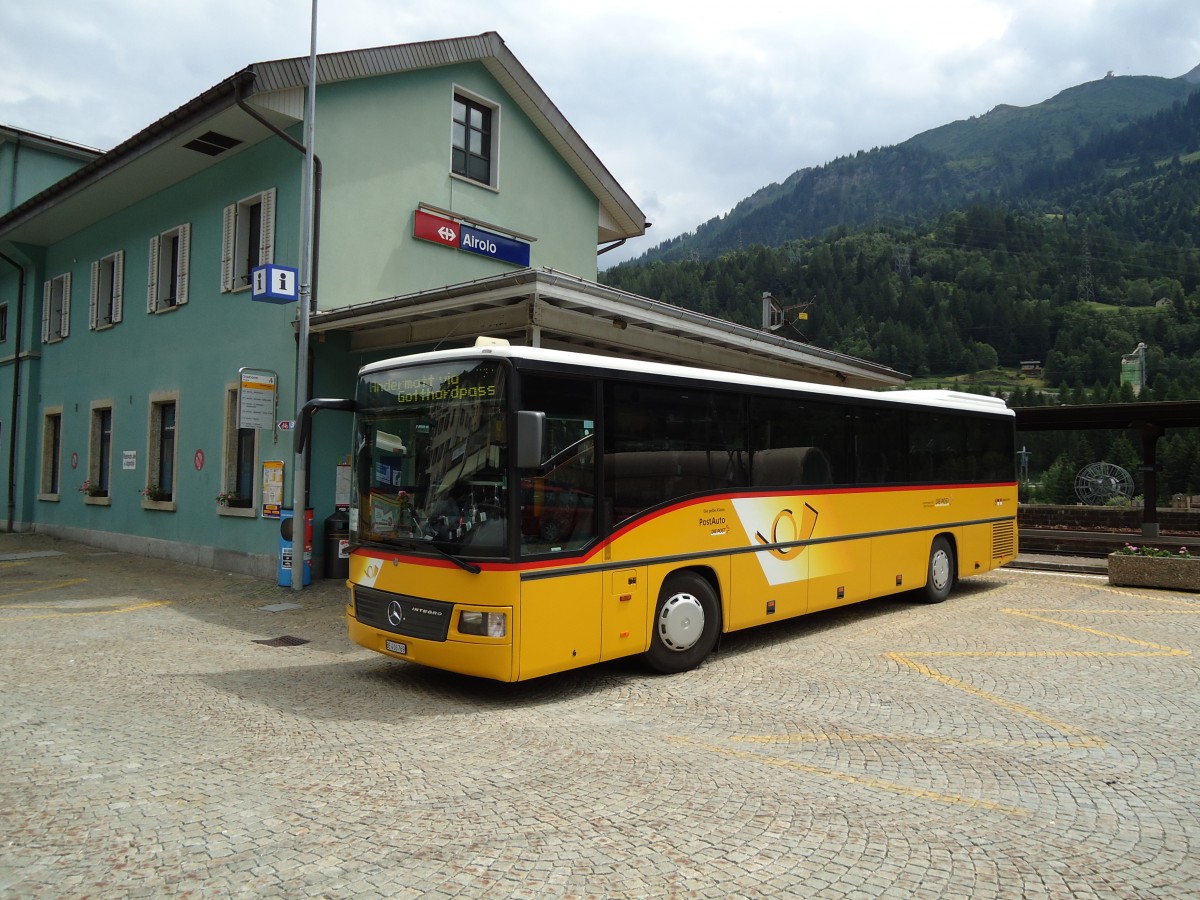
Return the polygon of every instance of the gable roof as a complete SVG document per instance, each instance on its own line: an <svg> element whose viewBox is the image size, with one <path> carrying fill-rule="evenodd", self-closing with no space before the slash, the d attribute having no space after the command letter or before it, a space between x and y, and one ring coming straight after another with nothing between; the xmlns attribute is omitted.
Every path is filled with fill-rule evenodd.
<svg viewBox="0 0 1200 900"><path fill-rule="evenodd" d="M117 208L127 206L216 163L217 157L178 151L210 130L240 140L242 149L273 135L238 107L239 101L252 103L258 112L281 129L303 120L303 91L307 84L308 56L252 64L240 70L0 218L0 238L44 246L93 223ZM494 31L481 35L317 55L317 84L474 62L482 64L599 200L600 212L598 242L623 239L645 233L646 217Z"/></svg>

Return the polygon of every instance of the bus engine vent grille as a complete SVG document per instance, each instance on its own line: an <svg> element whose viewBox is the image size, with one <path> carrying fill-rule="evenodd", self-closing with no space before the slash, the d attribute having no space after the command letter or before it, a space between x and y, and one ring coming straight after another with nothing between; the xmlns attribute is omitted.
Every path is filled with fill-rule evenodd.
<svg viewBox="0 0 1200 900"><path fill-rule="evenodd" d="M992 546L992 556L993 560L1015 555L1016 542L1015 538L1016 530L1014 521L1010 521L993 523Z"/></svg>
<svg viewBox="0 0 1200 900"><path fill-rule="evenodd" d="M449 630L453 609L453 604L392 593L362 586L354 586L354 602L356 617L360 623L392 633L438 641L446 641Z"/></svg>

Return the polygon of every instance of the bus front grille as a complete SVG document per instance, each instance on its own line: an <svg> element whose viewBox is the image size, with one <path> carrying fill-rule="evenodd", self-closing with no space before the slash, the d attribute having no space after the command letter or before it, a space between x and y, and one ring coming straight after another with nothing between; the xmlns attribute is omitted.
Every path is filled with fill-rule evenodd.
<svg viewBox="0 0 1200 900"><path fill-rule="evenodd" d="M453 610L453 604L392 593L356 585L354 591L355 616L360 623L395 634L438 641L446 641L449 629Z"/></svg>

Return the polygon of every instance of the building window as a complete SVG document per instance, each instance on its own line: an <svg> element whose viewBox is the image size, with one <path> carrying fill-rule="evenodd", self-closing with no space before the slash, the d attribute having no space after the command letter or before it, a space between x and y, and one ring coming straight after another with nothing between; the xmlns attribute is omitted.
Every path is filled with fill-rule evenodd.
<svg viewBox="0 0 1200 900"><path fill-rule="evenodd" d="M188 303L190 225L185 224L150 239L149 272L147 295L147 313L158 313L174 309Z"/></svg>
<svg viewBox="0 0 1200 900"><path fill-rule="evenodd" d="M495 155L497 127L499 115L498 108L479 99L456 93L453 99L452 130L452 173L492 187L496 186Z"/></svg>
<svg viewBox="0 0 1200 900"><path fill-rule="evenodd" d="M122 320L124 251L119 251L92 263L89 299L90 312L89 325L92 330L106 329Z"/></svg>
<svg viewBox="0 0 1200 900"><path fill-rule="evenodd" d="M173 504L176 498L177 416L178 397L174 393L151 396L150 412L147 481L143 494L148 502Z"/></svg>
<svg viewBox="0 0 1200 900"><path fill-rule="evenodd" d="M61 470L62 406L45 409L43 420L41 459L41 478L39 499L48 500L55 500L59 499Z"/></svg>
<svg viewBox="0 0 1200 900"><path fill-rule="evenodd" d="M113 406L110 400L103 403L94 403L92 407L89 444L88 481L88 496L94 498L110 498L112 449Z"/></svg>
<svg viewBox="0 0 1200 900"><path fill-rule="evenodd" d="M9 308L7 303L0 303L0 344L6 343L8 338L7 334L8 328L8 310Z"/></svg>
<svg viewBox="0 0 1200 900"><path fill-rule="evenodd" d="M70 273L66 273L44 283L42 326L42 343L56 342L64 339L69 335L71 279Z"/></svg>
<svg viewBox="0 0 1200 900"><path fill-rule="evenodd" d="M227 499L219 505L222 514L241 515L253 515L255 478L258 447L258 433L256 429L239 427L238 416L238 393L236 387L229 387L226 393L225 416L225 438L221 495Z"/></svg>
<svg viewBox="0 0 1200 900"><path fill-rule="evenodd" d="M252 272L255 267L273 262L276 188L272 188L225 207L222 244L221 291L226 292L241 290L250 285Z"/></svg>

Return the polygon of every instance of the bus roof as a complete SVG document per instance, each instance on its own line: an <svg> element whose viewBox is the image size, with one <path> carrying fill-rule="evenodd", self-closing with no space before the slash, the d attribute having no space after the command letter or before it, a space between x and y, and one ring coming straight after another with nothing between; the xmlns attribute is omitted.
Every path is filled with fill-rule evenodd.
<svg viewBox="0 0 1200 900"><path fill-rule="evenodd" d="M556 364L565 367L599 369L627 375L644 375L705 381L725 386L763 387L851 400L855 399L987 414L1015 415L1000 398L947 390L895 390L879 391L833 386L733 372L535 347L481 343L473 347L439 350L382 360L362 367L360 376L396 368L442 361L496 357Z"/></svg>

